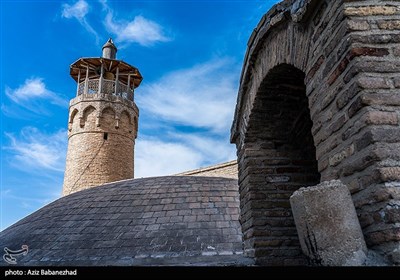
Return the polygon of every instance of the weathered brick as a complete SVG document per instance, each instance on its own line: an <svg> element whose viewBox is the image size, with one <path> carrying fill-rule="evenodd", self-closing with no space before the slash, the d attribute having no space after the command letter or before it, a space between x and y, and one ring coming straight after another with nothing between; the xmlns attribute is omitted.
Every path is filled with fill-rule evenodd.
<svg viewBox="0 0 400 280"><path fill-rule="evenodd" d="M353 144L351 145L340 152L335 154L329 158L329 165L331 166L335 166L342 162L345 159L353 154L355 149Z"/></svg>
<svg viewBox="0 0 400 280"><path fill-rule="evenodd" d="M348 110L348 115L350 118L354 116L364 105L363 99L360 97L358 97L350 106Z"/></svg>
<svg viewBox="0 0 400 280"><path fill-rule="evenodd" d="M390 229L386 229L366 234L366 239L367 245L371 246L381 244L387 242L393 241L396 242L400 241L400 228L388 228Z"/></svg>
<svg viewBox="0 0 400 280"><path fill-rule="evenodd" d="M393 50L393 54L396 56L400 56L400 47L394 47Z"/></svg>
<svg viewBox="0 0 400 280"><path fill-rule="evenodd" d="M400 88L400 77L394 77L393 79L393 83L396 88Z"/></svg>
<svg viewBox="0 0 400 280"><path fill-rule="evenodd" d="M370 111L366 113L365 120L367 124L377 125L380 124L397 125L398 123L398 114L393 112L375 111Z"/></svg>
<svg viewBox="0 0 400 280"><path fill-rule="evenodd" d="M365 16L384 15L393 15L399 13L400 9L398 7L394 6L364 6L360 7L346 7L344 10L344 14L348 16Z"/></svg>
<svg viewBox="0 0 400 280"><path fill-rule="evenodd" d="M364 72L385 73L397 73L397 70L400 66L400 61L395 60L391 60L389 64L388 61L367 60L357 61L357 66L359 70L359 72Z"/></svg>
<svg viewBox="0 0 400 280"><path fill-rule="evenodd" d="M370 29L370 25L369 25L368 21L364 20L349 20L347 21L348 27L349 29L353 31L363 31L368 30Z"/></svg>
<svg viewBox="0 0 400 280"><path fill-rule="evenodd" d="M351 33L353 34L350 34L351 41L354 43L371 44L384 44L400 42L400 37L396 34L375 34L369 35L367 36L355 33Z"/></svg>
<svg viewBox="0 0 400 280"><path fill-rule="evenodd" d="M380 48L364 47L356 47L351 49L349 55L348 54L349 59L360 56L371 56L380 57L388 55L389 53L388 49L384 48Z"/></svg>
<svg viewBox="0 0 400 280"><path fill-rule="evenodd" d="M357 83L353 83L350 87L343 91L341 93L336 100L336 105L337 105L339 109L341 109L348 104L349 101L353 98L359 93L361 89Z"/></svg>
<svg viewBox="0 0 400 280"><path fill-rule="evenodd" d="M325 58L322 54L319 58L311 68L308 73L307 75L307 79L309 80L313 78L315 74L320 68L323 63L324 63L325 59Z"/></svg>
<svg viewBox="0 0 400 280"><path fill-rule="evenodd" d="M400 106L400 95L396 93L381 93L377 94L376 93L372 94L363 94L360 98L360 102L365 105L385 105L396 106Z"/></svg>
<svg viewBox="0 0 400 280"><path fill-rule="evenodd" d="M383 21L378 21L378 25L380 29L395 30L396 30L400 29L400 20L387 20Z"/></svg>
<svg viewBox="0 0 400 280"><path fill-rule="evenodd" d="M378 171L382 180L385 181L396 181L400 180L400 167L387 167L383 168L379 168Z"/></svg>
<svg viewBox="0 0 400 280"><path fill-rule="evenodd" d="M390 84L388 80L388 79L380 77L373 77L363 76L358 79L358 84L361 88L368 89L379 89L379 88L383 89L387 89L391 88Z"/></svg>

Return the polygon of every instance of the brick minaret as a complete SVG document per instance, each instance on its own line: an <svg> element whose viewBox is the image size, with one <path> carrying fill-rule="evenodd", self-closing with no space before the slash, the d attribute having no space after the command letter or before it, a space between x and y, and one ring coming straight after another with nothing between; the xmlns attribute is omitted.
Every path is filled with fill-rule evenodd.
<svg viewBox="0 0 400 280"><path fill-rule="evenodd" d="M102 57L80 58L70 66L70 75L77 83L76 97L70 101L68 127L68 148L63 189L63 196L71 193L106 183L134 177L134 146L137 135L139 110L134 102L134 91L141 83L142 77L138 69L121 60L116 59L117 49L110 38L103 47Z"/></svg>

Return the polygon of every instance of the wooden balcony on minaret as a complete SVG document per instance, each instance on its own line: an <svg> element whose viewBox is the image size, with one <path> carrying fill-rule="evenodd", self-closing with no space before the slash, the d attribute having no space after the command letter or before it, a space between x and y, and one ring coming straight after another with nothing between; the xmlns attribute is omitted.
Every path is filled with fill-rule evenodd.
<svg viewBox="0 0 400 280"><path fill-rule="evenodd" d="M70 66L70 75L77 83L76 96L89 95L104 96L109 95L118 96L131 101L134 101L134 91L140 84L143 79L138 69L121 60L116 60L115 56L117 49L110 38L103 47L103 57L96 57L80 58Z"/></svg>

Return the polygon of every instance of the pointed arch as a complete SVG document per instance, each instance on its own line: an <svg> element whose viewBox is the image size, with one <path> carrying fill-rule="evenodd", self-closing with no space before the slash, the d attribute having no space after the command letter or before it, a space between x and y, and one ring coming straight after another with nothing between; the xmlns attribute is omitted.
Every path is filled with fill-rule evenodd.
<svg viewBox="0 0 400 280"><path fill-rule="evenodd" d="M80 125L82 127L86 126L86 129L93 129L95 128L96 120L96 109L94 106L90 105L84 109L81 120Z"/></svg>
<svg viewBox="0 0 400 280"><path fill-rule="evenodd" d="M74 108L70 115L69 122L71 124L73 123L76 116L79 112L78 109L75 108L75 110Z"/></svg>
<svg viewBox="0 0 400 280"><path fill-rule="evenodd" d="M116 112L114 108L110 106L107 106L105 107L101 110L100 117L103 117L104 114L113 115L114 115L114 118L116 118Z"/></svg>
<svg viewBox="0 0 400 280"><path fill-rule="evenodd" d="M131 117L128 111L124 110L123 110L120 115L119 126L121 130L125 133L130 133L133 129L132 120L131 122Z"/></svg>
<svg viewBox="0 0 400 280"><path fill-rule="evenodd" d="M116 112L114 108L110 106L107 106L103 108L100 115L100 125L104 130L109 131L113 130L116 128L118 128L117 121L118 121L117 118Z"/></svg>

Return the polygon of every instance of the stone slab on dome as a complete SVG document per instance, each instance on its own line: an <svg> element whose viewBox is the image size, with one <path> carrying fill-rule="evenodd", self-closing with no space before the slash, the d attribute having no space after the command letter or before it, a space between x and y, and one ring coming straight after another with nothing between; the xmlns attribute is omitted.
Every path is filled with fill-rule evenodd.
<svg viewBox="0 0 400 280"><path fill-rule="evenodd" d="M239 201L237 180L211 177L168 176L161 177L125 180L85 190L60 198L23 219L0 233L0 247L19 248L23 245L29 245L28 255L18 258L18 265L72 265L77 266L98 265L247 265L253 262L243 256L241 231L239 220ZM0 265L8 265L3 260Z"/></svg>
<svg viewBox="0 0 400 280"><path fill-rule="evenodd" d="M233 161L226 162L219 164L205 167L193 170L186 171L175 175L179 176L186 175L193 176L198 176L217 177L221 177L234 179L238 179L238 167L237 160L233 160Z"/></svg>

